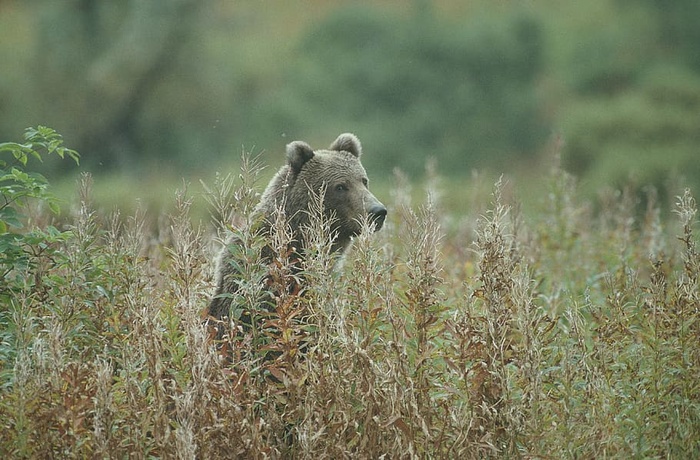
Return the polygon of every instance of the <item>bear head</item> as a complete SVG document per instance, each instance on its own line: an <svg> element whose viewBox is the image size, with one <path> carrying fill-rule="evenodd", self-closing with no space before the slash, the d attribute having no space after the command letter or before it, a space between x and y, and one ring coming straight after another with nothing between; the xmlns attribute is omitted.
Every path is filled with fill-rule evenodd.
<svg viewBox="0 0 700 460"><path fill-rule="evenodd" d="M353 236L361 233L363 221L368 218L375 231L381 228L387 214L387 208L370 192L367 174L361 163L362 147L358 138L354 134L346 133L340 135L327 150L313 150L306 142L296 141L286 145L287 163L279 172L263 195L261 203L279 202L280 192L284 198L285 211L293 231L298 232L308 218L309 203L314 195L323 192L323 203L324 213L332 220L332 231L336 238L334 245L336 249L345 249Z"/></svg>

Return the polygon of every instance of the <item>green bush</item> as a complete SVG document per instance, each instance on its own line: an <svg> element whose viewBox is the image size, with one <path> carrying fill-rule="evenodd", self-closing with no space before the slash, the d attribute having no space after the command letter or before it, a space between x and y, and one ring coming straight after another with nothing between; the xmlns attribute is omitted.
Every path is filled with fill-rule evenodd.
<svg viewBox="0 0 700 460"><path fill-rule="evenodd" d="M285 77L285 87L273 95L257 116L266 121L262 129L277 131L284 126L290 136L303 136L303 132L332 132L350 130L363 134L361 138L382 154L368 160L370 166L388 172L398 165L411 174L422 171L428 156L439 156L439 165L446 171L462 174L474 167L503 163L516 156L531 154L540 146L547 133L545 121L539 112L535 82L543 66L543 43L541 25L536 17L517 11L504 18L475 17L461 21L452 21L432 15L408 16L366 7L353 7L339 10L307 32L298 49L298 63Z"/></svg>
<svg viewBox="0 0 700 460"><path fill-rule="evenodd" d="M657 17L659 41L666 50L671 51L675 58L687 63L696 71L700 71L700 54L698 50L700 43L700 33L695 20L700 14L700 3L694 0L680 0L669 3L662 0L644 0L636 3L644 5ZM632 3L628 0L617 0L624 5Z"/></svg>
<svg viewBox="0 0 700 460"><path fill-rule="evenodd" d="M50 225L46 230L31 227L37 224L31 221L33 205L46 205L55 213L59 212L58 200L48 191L49 183L41 174L26 169L30 159L41 161L44 155L55 153L61 158L68 157L78 163L78 153L62 146L62 138L52 129L40 126L35 129L31 128L27 129L25 135L26 142L22 144L9 142L0 143L0 176L0 240L0 274L4 283L0 290L0 296L7 294L6 290L21 282L25 277L34 257L49 249L51 243L67 236Z"/></svg>
<svg viewBox="0 0 700 460"><path fill-rule="evenodd" d="M640 78L635 90L625 91L608 98L593 98L582 100L569 111L563 128L567 144L565 157L567 166L585 179L590 190L599 190L608 185L620 187L631 181L644 185L651 184L667 196L675 191L674 186L681 177L695 190L700 190L700 165L697 146L700 141L700 135L697 128L700 124L700 76L685 69L673 66L664 66L651 69Z"/></svg>
<svg viewBox="0 0 700 460"><path fill-rule="evenodd" d="M62 158L69 157L78 163L78 153L62 146L62 138L52 129L40 126L26 130L24 143L5 142L0 144L0 337L0 385L4 386L12 381L9 365L13 362L17 349L23 345L17 341L17 335L22 333L13 322L13 316L24 307L16 302L19 294L30 293L37 298L44 298L48 287L54 280L45 278L51 266L64 260L57 247L70 237L70 232L60 231L52 225L46 225L46 206L54 213L59 213L58 201L48 190L49 184L45 177L28 168L30 161L41 161L47 154L55 154Z"/></svg>

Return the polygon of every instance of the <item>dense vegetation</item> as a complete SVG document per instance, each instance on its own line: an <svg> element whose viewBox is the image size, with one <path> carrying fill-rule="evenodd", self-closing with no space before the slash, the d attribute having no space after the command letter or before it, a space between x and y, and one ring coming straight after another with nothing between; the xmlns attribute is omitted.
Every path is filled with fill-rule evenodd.
<svg viewBox="0 0 700 460"><path fill-rule="evenodd" d="M437 176L418 192L399 174L391 197L382 197L390 210L387 226L376 235L359 237L340 271L328 254L327 222L318 215L309 231L316 241L304 267L305 294L281 289L292 275L286 250L267 268L250 256L257 241L250 234L249 210L258 198L260 164L247 157L239 178L219 176L206 189L216 232L190 219L191 197L185 188L173 196L176 211L170 216L101 216L91 204L91 177L81 178L78 199L62 232L54 228L43 204L50 198L41 180L24 167L26 159L60 147L60 139L44 128L29 131L25 144L0 144L3 241L13 251L1 259L0 455L5 458L165 457L192 458L381 458L697 458L700 454L700 260L697 233L697 203L689 191L679 191L671 210L649 188L645 212L639 213L635 194L626 189L603 194L595 204L580 199L574 179L555 163L547 175L548 193L534 199L537 210L526 215L504 180L485 188L476 180L457 190L444 191ZM217 347L210 339L201 317L212 291L212 241L232 230L247 243L240 248L242 277L241 304L253 303L262 289L278 291L277 313L258 337L238 336ZM466 205L459 216L442 209L443 193L460 194ZM270 270L276 287L252 282L262 270ZM283 249L288 237L281 221L273 243ZM280 352L274 361L260 359L271 351ZM35 201L23 199L29 189Z"/></svg>

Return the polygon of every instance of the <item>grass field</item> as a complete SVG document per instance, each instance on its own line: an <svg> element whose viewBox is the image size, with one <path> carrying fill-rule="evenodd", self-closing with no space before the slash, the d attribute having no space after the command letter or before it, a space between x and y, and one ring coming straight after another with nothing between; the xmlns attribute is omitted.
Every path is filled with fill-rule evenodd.
<svg viewBox="0 0 700 460"><path fill-rule="evenodd" d="M238 336L217 347L209 338L201 318L213 290L213 260L226 231L235 231L252 242L246 217L263 187L257 166L248 164L237 178L218 177L207 187L212 226L191 218L191 195L184 191L173 193L171 215L101 215L92 206L90 177L84 177L65 237L25 247L29 262L4 274L14 281L3 288L0 396L0 457L9 458L573 458L700 458L700 257L697 246L697 204L690 193L680 190L674 204L661 203L650 190L641 207L638 197L624 190L602 194L594 203L579 199L574 179L556 166L546 173L546 192L523 201L504 180L490 185L475 180L462 185L463 209L458 213L444 206L445 197L457 193L434 177L423 190L412 190L409 181L397 175L389 196L380 196L390 210L386 227L375 235L358 237L339 271L328 252L323 220L310 230L317 240L304 266L305 294L278 289L276 316L255 336ZM273 270L279 288L292 277L288 258L282 253L270 269L251 257L241 262L246 280L238 301L250 306L265 287L252 281L260 271ZM49 225L44 212L32 212L27 229ZM279 353L275 360L261 359L272 350ZM284 248L284 231L275 240Z"/></svg>

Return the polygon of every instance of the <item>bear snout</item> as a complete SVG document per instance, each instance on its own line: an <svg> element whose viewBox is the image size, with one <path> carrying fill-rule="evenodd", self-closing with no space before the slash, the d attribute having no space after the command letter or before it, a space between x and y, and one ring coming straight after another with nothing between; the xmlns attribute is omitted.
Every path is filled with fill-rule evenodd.
<svg viewBox="0 0 700 460"><path fill-rule="evenodd" d="M382 204L378 204L371 207L368 212L370 221L374 226L374 231L377 231L381 229L385 220L387 214L387 210Z"/></svg>

